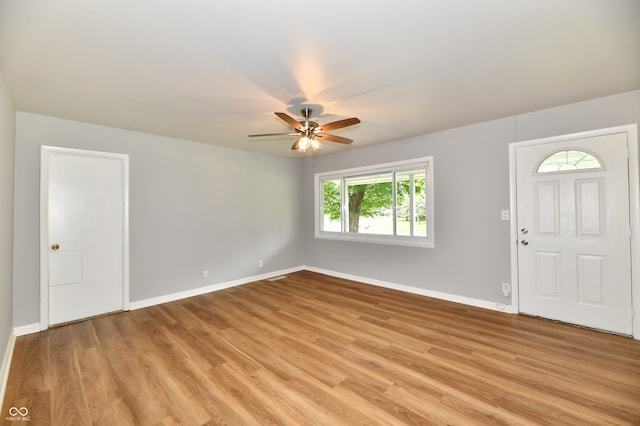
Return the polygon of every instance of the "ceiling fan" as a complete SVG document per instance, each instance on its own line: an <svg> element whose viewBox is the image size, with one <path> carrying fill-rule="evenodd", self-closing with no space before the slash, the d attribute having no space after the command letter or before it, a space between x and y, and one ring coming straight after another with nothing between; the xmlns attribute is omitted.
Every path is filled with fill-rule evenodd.
<svg viewBox="0 0 640 426"><path fill-rule="evenodd" d="M358 118L350 118L336 121L322 125L310 119L312 112L311 108L304 108L300 111L304 119L299 121L285 113L277 112L274 114L291 126L296 131L289 133L278 133L249 135L249 137L276 136L281 136L288 135L297 137L291 149L304 152L309 148L316 150L320 147L319 140L323 140L345 144L351 144L353 140L339 136L328 134L323 132L333 130L361 123Z"/></svg>

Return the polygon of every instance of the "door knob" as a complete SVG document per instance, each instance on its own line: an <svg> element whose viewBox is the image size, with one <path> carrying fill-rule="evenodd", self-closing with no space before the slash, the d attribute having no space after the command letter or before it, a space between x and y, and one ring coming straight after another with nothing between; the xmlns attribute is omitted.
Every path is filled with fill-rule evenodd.
<svg viewBox="0 0 640 426"><path fill-rule="evenodd" d="M528 241L527 241L523 239L522 241L521 239L521 243L523 246L527 246L529 244Z"/></svg>
<svg viewBox="0 0 640 426"><path fill-rule="evenodd" d="M60 248L59 244L55 243L51 246L51 249L55 251L59 249Z"/></svg>
<svg viewBox="0 0 640 426"><path fill-rule="evenodd" d="M522 234L526 235L528 233L528 229L526 228L522 228L521 231Z"/></svg>

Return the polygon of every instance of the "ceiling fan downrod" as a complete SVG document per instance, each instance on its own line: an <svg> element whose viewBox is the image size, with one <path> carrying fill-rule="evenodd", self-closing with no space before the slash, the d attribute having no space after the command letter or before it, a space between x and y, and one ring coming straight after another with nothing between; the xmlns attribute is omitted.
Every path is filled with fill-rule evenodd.
<svg viewBox="0 0 640 426"><path fill-rule="evenodd" d="M301 110L301 114L304 118L304 129L308 130L309 128L309 119L313 111L311 110L313 109L307 108L306 107Z"/></svg>

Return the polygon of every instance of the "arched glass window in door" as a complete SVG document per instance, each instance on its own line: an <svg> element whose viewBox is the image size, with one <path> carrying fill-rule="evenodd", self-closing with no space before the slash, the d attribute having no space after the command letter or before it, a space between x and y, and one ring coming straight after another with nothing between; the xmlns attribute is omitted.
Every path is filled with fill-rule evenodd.
<svg viewBox="0 0 640 426"><path fill-rule="evenodd" d="M554 153L545 158L539 165L535 173L552 173L570 171L597 169L602 169L603 167L601 162L593 155L587 152L578 150L563 150Z"/></svg>

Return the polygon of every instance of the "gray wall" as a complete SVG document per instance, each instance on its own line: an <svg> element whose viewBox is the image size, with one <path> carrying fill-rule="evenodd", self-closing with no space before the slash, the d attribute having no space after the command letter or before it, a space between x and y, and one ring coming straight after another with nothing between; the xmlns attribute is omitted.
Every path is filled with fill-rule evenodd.
<svg viewBox="0 0 640 426"><path fill-rule="evenodd" d="M130 301L137 301L302 265L304 261L300 215L299 180L301 161L265 155L33 114L18 112L16 136L14 295L14 324L20 326L39 322L39 227L40 145L48 145L130 154ZM208 280L202 278L201 271L206 268L209 272ZM258 269L258 259L264 260L264 268Z"/></svg>
<svg viewBox="0 0 640 426"><path fill-rule="evenodd" d="M501 283L510 281L509 222L500 221L500 210L509 208L508 144L517 141L640 122L640 90L627 93L463 127L366 148L346 150L341 153L299 161L26 113L17 113L15 181L14 307L14 325L19 326L39 322L39 168L40 144L126 153L130 154L131 302L305 264L317 268L498 303L511 303L501 292ZM433 155L435 178L435 249L378 245L313 239L313 174L320 172L413 158ZM211 273L206 281L199 275L204 267ZM257 269L257 259L265 260L264 269Z"/></svg>
<svg viewBox="0 0 640 426"><path fill-rule="evenodd" d="M304 217L305 253L307 265L357 276L499 303L510 303L510 299L501 294L501 282L511 282L509 222L500 220L500 210L509 209L508 143L640 122L640 91L626 93L430 134L363 149L355 149L306 161L304 183L307 188L303 207ZM435 206L435 249L388 246L314 239L314 214L313 179L314 173L413 158L423 156L434 156Z"/></svg>
<svg viewBox="0 0 640 426"><path fill-rule="evenodd" d="M16 114L10 94L6 85L3 72L0 67L0 365L4 356L13 324L12 315L13 310L12 305L13 267L12 269L13 249L14 185L14 174L15 118Z"/></svg>

